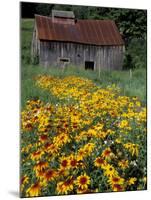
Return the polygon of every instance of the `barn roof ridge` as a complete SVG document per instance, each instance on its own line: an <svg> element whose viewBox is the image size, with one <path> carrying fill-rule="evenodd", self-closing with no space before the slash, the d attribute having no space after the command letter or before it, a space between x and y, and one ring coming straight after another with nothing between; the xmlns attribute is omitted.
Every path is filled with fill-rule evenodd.
<svg viewBox="0 0 151 200"><path fill-rule="evenodd" d="M76 24L65 23L61 23L53 22L52 17L51 17L35 14L35 19L38 32L38 36L39 40L61 41L67 42L71 42L84 44L99 45L124 45L124 42L119 32L114 20L106 19L99 20L97 19L79 19L74 23Z"/></svg>

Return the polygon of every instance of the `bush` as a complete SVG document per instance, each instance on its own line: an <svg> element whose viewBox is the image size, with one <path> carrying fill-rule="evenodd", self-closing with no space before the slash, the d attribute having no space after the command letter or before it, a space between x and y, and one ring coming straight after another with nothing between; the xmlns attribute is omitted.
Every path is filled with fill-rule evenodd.
<svg viewBox="0 0 151 200"><path fill-rule="evenodd" d="M146 39L141 39L135 38L133 39L129 42L129 43L126 48L126 52L124 61L124 65L123 67L124 69L141 68L146 68L147 66L147 48Z"/></svg>

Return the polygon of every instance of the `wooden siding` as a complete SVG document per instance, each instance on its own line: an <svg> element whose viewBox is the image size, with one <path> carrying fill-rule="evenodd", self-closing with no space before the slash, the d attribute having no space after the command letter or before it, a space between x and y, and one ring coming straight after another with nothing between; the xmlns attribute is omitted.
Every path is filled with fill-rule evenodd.
<svg viewBox="0 0 151 200"><path fill-rule="evenodd" d="M40 41L38 39L37 31L36 26L35 24L34 28L32 41L31 52L31 56L32 62L35 62L35 59L39 59L40 51Z"/></svg>
<svg viewBox="0 0 151 200"><path fill-rule="evenodd" d="M117 70L122 69L124 52L124 47L123 45L119 46L104 46L86 45L73 43L61 42L40 41L40 45L39 58L40 64L46 66L62 66L62 62L59 61L60 58L69 58L70 62L66 64L72 64L77 66L78 67L84 67L85 65L85 61L93 61L94 63L94 69L98 70L99 69L106 69L108 70L115 69Z"/></svg>

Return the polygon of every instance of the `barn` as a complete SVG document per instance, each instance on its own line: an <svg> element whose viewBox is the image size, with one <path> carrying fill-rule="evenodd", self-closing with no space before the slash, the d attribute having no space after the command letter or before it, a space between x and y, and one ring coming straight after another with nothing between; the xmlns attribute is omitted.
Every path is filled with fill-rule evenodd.
<svg viewBox="0 0 151 200"><path fill-rule="evenodd" d="M68 65L73 65L77 67L94 70L99 70L104 69L109 70L113 69L118 70L122 69L124 53L125 49L124 42L114 21L112 20L103 20L81 19L77 19L72 11L64 11L52 10L51 17L43 16L39 15L35 15L35 24L33 33L31 53L32 55L32 60L39 63L41 65L47 67L51 66L56 67L64 67Z"/></svg>

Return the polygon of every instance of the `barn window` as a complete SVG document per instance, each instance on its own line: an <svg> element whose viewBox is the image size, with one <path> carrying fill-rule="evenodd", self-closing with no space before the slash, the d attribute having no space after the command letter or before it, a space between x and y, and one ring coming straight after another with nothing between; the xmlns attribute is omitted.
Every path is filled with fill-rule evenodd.
<svg viewBox="0 0 151 200"><path fill-rule="evenodd" d="M86 71L87 69L94 70L94 62L92 61L85 61L85 67Z"/></svg>
<svg viewBox="0 0 151 200"><path fill-rule="evenodd" d="M59 58L60 63L61 62L68 63L70 62L70 58Z"/></svg>

